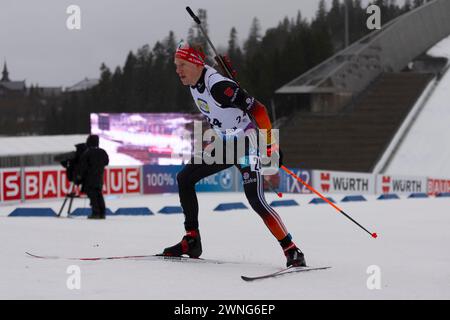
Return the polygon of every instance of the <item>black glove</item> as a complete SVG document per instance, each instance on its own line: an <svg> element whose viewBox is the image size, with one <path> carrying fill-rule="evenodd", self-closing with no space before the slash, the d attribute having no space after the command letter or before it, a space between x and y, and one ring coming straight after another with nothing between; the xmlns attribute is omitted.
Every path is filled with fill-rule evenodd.
<svg viewBox="0 0 450 320"><path fill-rule="evenodd" d="M81 185L83 182L83 180L81 176L80 175L76 175L75 179L74 180L75 185Z"/></svg>

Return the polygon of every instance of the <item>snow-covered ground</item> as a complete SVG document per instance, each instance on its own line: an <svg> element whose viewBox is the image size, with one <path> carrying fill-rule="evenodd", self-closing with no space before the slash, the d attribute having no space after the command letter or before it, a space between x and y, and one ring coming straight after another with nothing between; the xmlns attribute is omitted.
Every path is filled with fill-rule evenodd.
<svg viewBox="0 0 450 320"><path fill-rule="evenodd" d="M389 174L406 175L422 175L440 178L450 178L450 134L449 130L450 126L450 71L449 69L438 84L433 94L419 115L391 162L385 173ZM450 37L447 37L432 48L428 53L433 56L450 58Z"/></svg>
<svg viewBox="0 0 450 320"><path fill-rule="evenodd" d="M370 230L378 233L380 238L374 239L329 206L307 204L313 196L284 194L284 199L294 199L301 205L296 207L281 207L277 210L297 243L305 253L308 265L317 266L331 265L333 269L288 275L278 278L247 283L240 279L240 275L259 275L282 268L285 262L281 249L255 212L248 209L214 213L213 208L220 202L241 201L248 205L241 193L204 193L199 195L200 207L200 228L204 250L203 257L233 262L228 264L207 264L141 260L78 261L68 260L43 260L27 257L25 251L43 255L56 255L70 257L86 257L153 254L179 241L183 233L183 215L156 215L144 217L109 217L103 221L93 221L82 218L14 218L6 216L18 205L0 207L0 299L202 299L450 299L450 210L450 198L408 199L379 201L373 196L368 196L369 201L356 203L337 203L350 215ZM154 212L167 205L178 205L178 195L172 194L105 199L109 208L147 206ZM67 273L70 265L77 265L81 271L81 289L68 290L66 282L71 275ZM381 289L368 290L367 280L377 274L368 273L368 268L374 265L379 268ZM61 201L23 204L18 207L51 207L59 210ZM87 201L76 199L74 207L88 206ZM267 196L268 201L275 200L275 195L270 192ZM337 201L343 197L334 195Z"/></svg>

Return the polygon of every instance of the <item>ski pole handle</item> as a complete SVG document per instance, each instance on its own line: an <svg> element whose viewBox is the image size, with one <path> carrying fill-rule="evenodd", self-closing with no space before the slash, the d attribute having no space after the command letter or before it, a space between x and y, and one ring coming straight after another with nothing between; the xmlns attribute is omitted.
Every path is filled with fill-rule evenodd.
<svg viewBox="0 0 450 320"><path fill-rule="evenodd" d="M186 9L187 11L196 23L200 25L201 23L200 19L196 16L189 6L187 6Z"/></svg>

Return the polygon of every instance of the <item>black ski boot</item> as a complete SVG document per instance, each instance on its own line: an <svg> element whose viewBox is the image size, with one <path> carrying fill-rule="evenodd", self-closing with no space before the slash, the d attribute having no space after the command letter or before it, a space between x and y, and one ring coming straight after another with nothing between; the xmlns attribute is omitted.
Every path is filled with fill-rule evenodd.
<svg viewBox="0 0 450 320"><path fill-rule="evenodd" d="M92 214L88 216L87 219L98 220L104 220L106 218L105 215L106 214Z"/></svg>
<svg viewBox="0 0 450 320"><path fill-rule="evenodd" d="M286 266L289 267L293 266L294 267L306 267L306 262L304 256L304 254L295 246L291 248L286 250L285 251L285 255L287 259L287 261Z"/></svg>
<svg viewBox="0 0 450 320"><path fill-rule="evenodd" d="M183 255L183 254L187 255L191 258L198 258L202 254L202 250L201 239L199 231L195 230L196 231L187 231L186 235L182 239L179 243L173 246L164 249L164 251L162 255L167 256L173 256L178 257Z"/></svg>

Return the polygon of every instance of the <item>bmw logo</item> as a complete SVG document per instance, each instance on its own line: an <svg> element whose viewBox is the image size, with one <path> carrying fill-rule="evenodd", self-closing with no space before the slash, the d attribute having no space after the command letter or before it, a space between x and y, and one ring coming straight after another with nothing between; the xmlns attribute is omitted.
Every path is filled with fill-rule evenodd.
<svg viewBox="0 0 450 320"><path fill-rule="evenodd" d="M232 186L232 175L230 171L228 170L221 172L219 177L220 185L225 189L230 189Z"/></svg>

